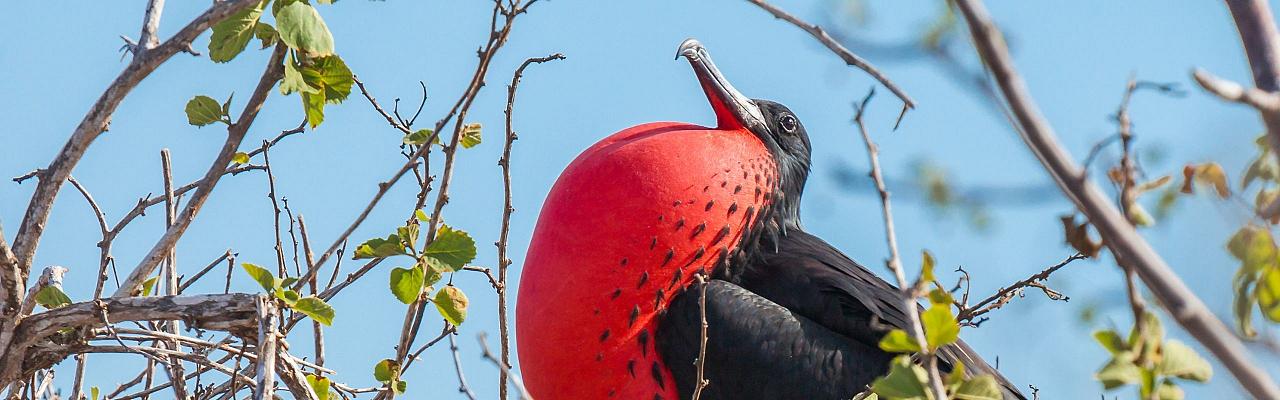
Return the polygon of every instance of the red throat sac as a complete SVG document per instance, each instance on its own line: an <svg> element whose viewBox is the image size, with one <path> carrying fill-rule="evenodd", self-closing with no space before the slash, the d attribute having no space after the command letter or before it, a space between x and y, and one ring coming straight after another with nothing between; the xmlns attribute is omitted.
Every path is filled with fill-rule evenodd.
<svg viewBox="0 0 1280 400"><path fill-rule="evenodd" d="M689 124L666 122L641 125L614 134L589 148L566 168L548 195L540 215L522 271L516 309L516 336L523 379L532 396L547 399L678 399L676 387L655 346L657 323L672 298L689 286L698 272L716 270L737 250L744 232L755 224L772 197L778 169L763 142L744 129L712 129Z"/></svg>

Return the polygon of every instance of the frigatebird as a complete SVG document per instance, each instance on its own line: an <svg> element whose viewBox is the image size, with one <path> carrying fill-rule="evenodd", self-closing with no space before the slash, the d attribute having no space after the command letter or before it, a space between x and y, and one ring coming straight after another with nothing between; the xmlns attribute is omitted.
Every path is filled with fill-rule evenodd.
<svg viewBox="0 0 1280 400"><path fill-rule="evenodd" d="M690 38L680 45L677 56L688 60L717 117L715 129L678 122L651 123L625 129L591 146L566 167L545 200L522 270L516 309L516 341L524 382L531 394L538 399L689 399L695 390L704 316L707 323L703 375L707 382L700 399L849 399L886 372L893 356L876 345L888 331L908 324L898 290L818 237L804 231L800 221L800 201L810 169L811 146L806 130L792 111L776 102L748 98L730 85L699 41ZM1009 399L1024 399L1017 389L961 340L937 351L944 372L961 361L967 374L994 374ZM695 276L710 277L705 287L695 284Z"/></svg>

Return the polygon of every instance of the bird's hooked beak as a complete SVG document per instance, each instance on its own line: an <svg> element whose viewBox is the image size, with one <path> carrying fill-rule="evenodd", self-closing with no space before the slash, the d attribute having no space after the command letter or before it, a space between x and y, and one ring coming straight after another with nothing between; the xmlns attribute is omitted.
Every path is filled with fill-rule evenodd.
<svg viewBox="0 0 1280 400"><path fill-rule="evenodd" d="M680 44L676 57L685 57L691 65L716 114L719 129L745 128L757 134L766 133L767 129L763 114L756 104L733 87L716 67L705 47L697 39L689 38Z"/></svg>

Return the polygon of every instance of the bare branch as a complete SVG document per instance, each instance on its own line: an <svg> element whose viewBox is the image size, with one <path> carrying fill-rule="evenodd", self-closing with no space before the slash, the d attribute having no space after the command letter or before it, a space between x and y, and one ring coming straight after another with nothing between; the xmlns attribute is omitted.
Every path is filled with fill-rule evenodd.
<svg viewBox="0 0 1280 400"><path fill-rule="evenodd" d="M915 107L914 101L901 89L884 74L864 59L850 51L825 32L820 26L808 23L763 0L747 0L771 14L776 18L781 19L804 30L833 52L849 65L861 69L878 81L904 102L903 114L907 109Z"/></svg>
<svg viewBox="0 0 1280 400"><path fill-rule="evenodd" d="M167 254L190 225L229 165L235 153L272 89L283 73L282 60L287 48L282 43L278 43L252 95L244 107L238 120L228 128L228 136L222 148L206 173L202 182L192 195L174 223L133 270L112 297L132 296L141 283Z"/></svg>
<svg viewBox="0 0 1280 400"><path fill-rule="evenodd" d="M976 325L982 322L971 322L976 318L996 309L1001 308L1015 297L1020 295L1026 287L1032 287L1039 288L1050 300L1067 300L1066 296L1045 286L1042 282L1046 281L1050 275L1074 261L1089 257L1078 253L1025 279L1000 289L992 295L972 306L967 306L967 290L965 294L965 300L962 300L957 315L957 320L963 324Z"/></svg>
<svg viewBox="0 0 1280 400"><path fill-rule="evenodd" d="M955 0L967 22L977 50L1016 117L1024 141L1054 178L1060 188L1092 222L1108 246L1117 257L1132 265L1151 291L1181 326L1213 353L1255 398L1280 398L1280 390L1267 374L1252 361L1240 341L1207 308L1133 228L1096 185L1081 176L1081 171L1059 142L1051 127L1041 114L1027 90L1026 85L1015 69L1000 32L979 0Z"/></svg>
<svg viewBox="0 0 1280 400"><path fill-rule="evenodd" d="M189 23L168 40L143 54L137 55L104 92L89 110L59 153L45 169L39 173L40 181L32 197L15 240L14 251L17 261L17 283L8 281L16 275L7 270L0 274L0 300L9 299L13 294L5 293L14 288L21 292L21 283L26 280L40 238L43 233L52 205L61 186L94 140L108 128L111 116L120 103L139 82L175 54L188 47L189 43L215 23L230 15L252 6L259 4L259 0L229 0L216 3ZM156 12L155 17L157 21L160 15Z"/></svg>
<svg viewBox="0 0 1280 400"><path fill-rule="evenodd" d="M856 111L854 121L860 133L866 148L871 169L871 175L880 196L883 219L889 254L886 264L895 276L905 312L908 317L909 326L905 327L922 350L921 355L924 360L931 392L936 399L946 399L946 390L937 367L935 355L930 351L920 318L914 286L908 283L900 261L889 193L885 186L878 157L878 147L870 137L863 121L864 112L875 91L873 87L862 101L855 105Z"/></svg>
<svg viewBox="0 0 1280 400"><path fill-rule="evenodd" d="M516 70L508 87L505 113L505 140L502 154L498 162L502 172L504 200L499 238L496 243L498 264L498 277L494 285L497 292L499 321L500 361L510 368L510 337L506 295L507 269L512 263L507 254L511 215L515 210L512 203L512 190L510 168L512 145L518 138L513 126L513 114L516 92L525 70L531 64L566 59L562 53L555 53L548 56L526 59ZM507 374L504 370L500 372L499 399L504 400L508 398Z"/></svg>
<svg viewBox="0 0 1280 400"><path fill-rule="evenodd" d="M275 304L275 300L264 295L256 297L258 329L258 344L257 365L254 400L274 400L275 372L275 367L277 356L277 345L278 335L276 329L279 316L279 311Z"/></svg>

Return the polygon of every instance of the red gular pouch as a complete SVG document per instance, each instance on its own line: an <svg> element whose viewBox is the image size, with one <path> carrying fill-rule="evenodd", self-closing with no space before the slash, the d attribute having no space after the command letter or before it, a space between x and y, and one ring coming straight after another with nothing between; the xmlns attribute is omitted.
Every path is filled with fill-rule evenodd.
<svg viewBox="0 0 1280 400"><path fill-rule="evenodd" d="M608 137L586 150L565 169L551 190L543 206L523 268L516 308L516 331L521 367L527 388L538 399L678 399L676 387L653 343L657 325L670 300L694 281L696 273L720 267L770 201L778 170L764 143L744 128L714 129L682 123L660 122L632 127Z"/></svg>

